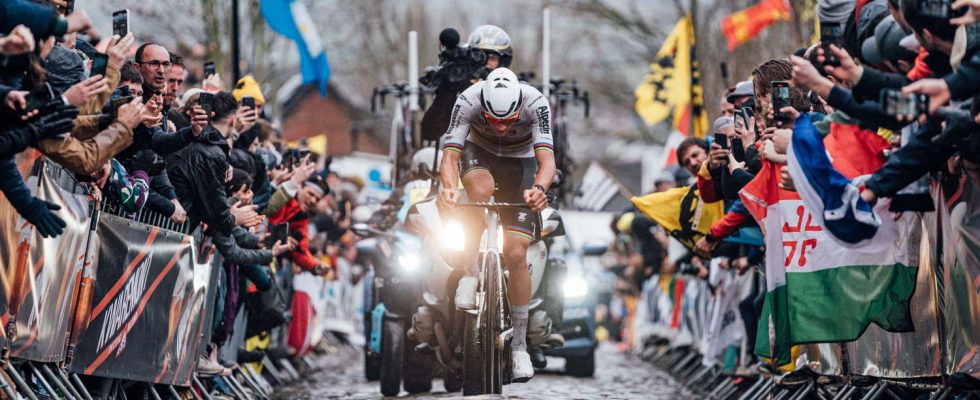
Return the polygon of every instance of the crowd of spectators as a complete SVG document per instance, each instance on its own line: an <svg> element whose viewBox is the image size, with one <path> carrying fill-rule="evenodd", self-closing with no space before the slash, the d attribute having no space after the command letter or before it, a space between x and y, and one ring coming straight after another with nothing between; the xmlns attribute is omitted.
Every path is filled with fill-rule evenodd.
<svg viewBox="0 0 980 400"><path fill-rule="evenodd" d="M16 211L44 237L56 237L66 228L57 206L32 196L16 164L17 156L38 154L61 165L87 186L97 201L118 204L129 216L141 211L152 211L212 242L224 260L213 336L206 356L201 357L197 370L203 375L230 375L233 362L217 359L217 349L227 341L249 293L270 290L276 269L290 268L294 274L309 273L331 279L339 257L351 255L350 211L357 196L358 183L329 172L330 160L304 148L286 148L264 110L265 100L259 83L251 76L242 77L233 88L226 87L218 74L192 77L194 81L203 81L202 87L186 88L192 76L182 57L157 42L137 43L133 33L101 39L92 31L91 20L84 10L66 11L69 2L60 1L0 0L0 96L4 100L0 105L0 190ZM104 72L94 70L93 61L105 55L108 61ZM267 239L276 229L286 232L275 242ZM249 312L289 312L259 306ZM256 353L244 352L251 355L238 361L256 361ZM251 320L277 320L253 314Z"/></svg>
<svg viewBox="0 0 980 400"><path fill-rule="evenodd" d="M739 194L762 168L763 163L771 163L780 173L779 189L795 191L796 186L787 168L787 152L798 118L807 117L822 135L868 132L887 143L874 155L884 161L859 188L860 200L871 205L887 197L892 212L929 212L938 208L929 192L930 182L964 182L975 187L980 186L980 130L977 104L980 85L980 0L958 0L948 5L945 18L916 0L821 0L817 6L821 27L838 24L844 34L839 44L819 43L799 49L784 58L758 61L749 80L740 82L714 100L707 94L706 102L721 100L723 115L717 118L707 139L689 137L676 148L677 160L686 173L676 186L694 186L702 203L724 202L726 213L688 248L671 246L663 228L635 209L616 215L611 227L617 239L610 247L616 258L612 265L618 275L626 309L647 278L676 273L707 280L711 263L751 275L751 293L741 298L739 308L747 333L747 354L751 355L765 292L765 248L760 229ZM924 113L890 112L881 103L883 90L897 90L903 95L922 94L928 97L928 108ZM788 107L774 111L771 90L773 81L790 82ZM675 174L668 173L657 181L657 192L673 187ZM757 231L758 241L745 240L746 232ZM728 240L738 232L743 240ZM718 137L726 138L728 143L716 143Z"/></svg>

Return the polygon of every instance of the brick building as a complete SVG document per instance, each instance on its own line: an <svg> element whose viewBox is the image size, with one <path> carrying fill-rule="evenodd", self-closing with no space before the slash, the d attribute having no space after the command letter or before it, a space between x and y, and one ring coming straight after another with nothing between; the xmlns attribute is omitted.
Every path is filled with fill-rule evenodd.
<svg viewBox="0 0 980 400"><path fill-rule="evenodd" d="M356 106L346 99L332 83L327 88L327 97L320 96L315 85L303 85L298 87L281 106L281 123L283 138L287 141L294 141L326 134L326 154L333 156L343 156L355 151L378 154L387 154L387 138L382 136L381 132L387 132L387 129L378 129L378 120L370 111Z"/></svg>

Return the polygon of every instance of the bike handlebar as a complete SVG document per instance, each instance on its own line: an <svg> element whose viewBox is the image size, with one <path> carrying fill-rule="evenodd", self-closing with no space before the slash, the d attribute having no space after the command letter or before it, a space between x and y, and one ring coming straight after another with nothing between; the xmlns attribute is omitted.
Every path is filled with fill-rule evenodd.
<svg viewBox="0 0 980 400"><path fill-rule="evenodd" d="M490 208L529 208L528 204L520 203L511 203L489 202L457 202L456 205L458 207L467 207Z"/></svg>

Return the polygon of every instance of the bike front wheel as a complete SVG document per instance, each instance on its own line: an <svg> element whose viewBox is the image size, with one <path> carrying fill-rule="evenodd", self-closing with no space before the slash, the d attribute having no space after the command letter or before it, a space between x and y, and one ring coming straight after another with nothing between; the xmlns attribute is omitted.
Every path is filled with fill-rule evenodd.
<svg viewBox="0 0 980 400"><path fill-rule="evenodd" d="M464 396L488 394L498 394L502 393L504 361L502 346L498 345L497 340L502 327L500 323L502 319L504 295L500 273L499 256L491 253L487 255L486 266L484 270L484 298L477 315L466 313L464 347L464 379L463 392Z"/></svg>

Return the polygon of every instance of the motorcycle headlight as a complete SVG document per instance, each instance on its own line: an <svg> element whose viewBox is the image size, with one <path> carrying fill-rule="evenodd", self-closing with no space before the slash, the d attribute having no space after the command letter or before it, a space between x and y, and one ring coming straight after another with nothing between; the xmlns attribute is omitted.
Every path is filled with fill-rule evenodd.
<svg viewBox="0 0 980 400"><path fill-rule="evenodd" d="M465 234L462 226L459 222L453 221L448 221L443 227L441 234L441 243L444 248L451 251L463 251L465 246Z"/></svg>
<svg viewBox="0 0 980 400"><path fill-rule="evenodd" d="M588 295L588 282L584 279L580 277L570 277L565 280L563 287L564 295L566 298L581 297Z"/></svg>
<svg viewBox="0 0 980 400"><path fill-rule="evenodd" d="M407 271L414 271L418 269L421 264L421 260L419 254L415 253L410 253L406 254L403 254L398 257L398 260L401 267Z"/></svg>

